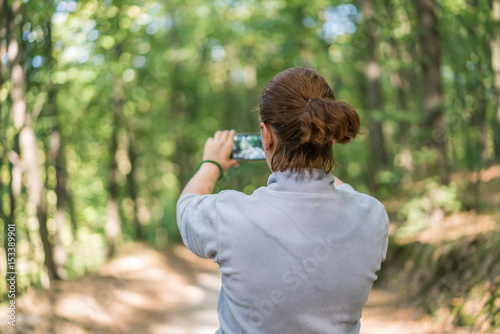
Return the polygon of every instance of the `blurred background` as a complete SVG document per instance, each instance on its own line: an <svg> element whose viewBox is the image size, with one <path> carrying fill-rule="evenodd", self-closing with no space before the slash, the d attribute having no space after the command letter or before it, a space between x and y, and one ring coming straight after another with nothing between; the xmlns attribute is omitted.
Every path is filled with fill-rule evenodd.
<svg viewBox="0 0 500 334"><path fill-rule="evenodd" d="M315 69L329 81L338 99L348 102L361 114L362 132L352 144L335 146L336 175L359 190L381 199L391 216L391 247L379 284L400 292L407 301L447 324L481 331L500 327L500 196L500 0L362 0L358 1L312 0L192 0L188 1L68 0L1 0L0 9L0 222L2 245L7 246L7 224L16 225L16 264L18 297L33 291L53 291L58 281L72 281L95 274L125 246L137 241L144 248L171 252L180 241L175 219L175 204L181 190L200 162L204 141L218 129L234 129L240 132L257 132L259 95L272 76L295 65ZM265 184L270 173L265 162L243 162L239 168L231 169L217 185L217 191L230 188L248 193ZM5 251L0 255L0 277L7 273ZM8 303L6 281L1 279L2 302Z"/></svg>

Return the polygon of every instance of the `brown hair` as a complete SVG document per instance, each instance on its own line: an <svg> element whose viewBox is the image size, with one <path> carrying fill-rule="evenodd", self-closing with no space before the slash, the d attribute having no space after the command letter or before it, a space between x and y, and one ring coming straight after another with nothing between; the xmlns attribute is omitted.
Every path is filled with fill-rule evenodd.
<svg viewBox="0 0 500 334"><path fill-rule="evenodd" d="M345 144L355 137L359 130L360 122L357 112L347 103L336 100L334 92L323 77L314 71L306 68L290 68L276 75L268 84L264 90L260 99L259 109L261 121L270 125L278 139L276 149L272 158L271 165L273 171L294 170L308 169L312 171L313 167L321 166L326 172L330 172L335 166L332 148L332 141Z"/></svg>

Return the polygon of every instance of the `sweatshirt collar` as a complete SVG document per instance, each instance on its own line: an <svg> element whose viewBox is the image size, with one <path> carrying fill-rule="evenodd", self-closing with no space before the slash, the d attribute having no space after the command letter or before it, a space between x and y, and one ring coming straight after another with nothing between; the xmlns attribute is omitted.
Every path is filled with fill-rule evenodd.
<svg viewBox="0 0 500 334"><path fill-rule="evenodd" d="M333 174L327 173L322 169L313 169L311 173L309 170L293 171L289 170L273 172L268 179L267 185L270 190L287 192L310 193L332 193L335 189L334 184L335 178Z"/></svg>

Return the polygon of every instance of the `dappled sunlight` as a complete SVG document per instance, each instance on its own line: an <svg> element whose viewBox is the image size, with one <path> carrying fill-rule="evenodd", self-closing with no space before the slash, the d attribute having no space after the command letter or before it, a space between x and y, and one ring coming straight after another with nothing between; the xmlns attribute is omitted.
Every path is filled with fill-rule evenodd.
<svg viewBox="0 0 500 334"><path fill-rule="evenodd" d="M214 330L213 326L206 326L200 325L195 329L189 329L190 325L185 323L180 323L179 325L159 324L155 324L150 326L149 333L152 334L166 334L164 333L173 334L203 334L212 333Z"/></svg>
<svg viewBox="0 0 500 334"><path fill-rule="evenodd" d="M484 168L477 172L466 173L465 177L471 182L477 183L478 181L486 183L498 178L500 178L500 165L495 165L488 168ZM450 176L450 182L455 182L464 177L464 173L455 173Z"/></svg>
<svg viewBox="0 0 500 334"><path fill-rule="evenodd" d="M211 261L198 258L179 246L165 252L154 250L142 244L131 244L125 246L120 254L106 265L102 267L96 275L87 276L78 280L69 282L56 282L50 290L33 290L25 295L20 302L23 321L18 328L28 331L36 329L46 333L51 330L64 333L65 328L71 328L70 333L104 332L109 333L160 333L164 330L169 329L166 333L203 333L215 331L218 326L216 309L220 280L217 266ZM175 254L183 254L182 259Z"/></svg>
<svg viewBox="0 0 500 334"><path fill-rule="evenodd" d="M148 309L152 309L150 308L155 304L151 302L153 301L145 295L139 292L127 291L120 291L115 294L116 300L135 308Z"/></svg>
<svg viewBox="0 0 500 334"><path fill-rule="evenodd" d="M474 212L459 212L443 219L438 225L432 226L414 235L398 238L398 241L402 243L407 243L417 241L423 243L437 244L450 241L458 240L465 237L472 237L477 235L500 230L500 226L498 223L500 219L499 213L495 216L489 215L479 215Z"/></svg>
<svg viewBox="0 0 500 334"><path fill-rule="evenodd" d="M193 255L186 247L176 247L172 250L176 256L193 265L202 265L202 269L209 270L215 268L217 268L217 265L212 261L214 260L206 260L201 263L200 264L198 260L195 256L194 258Z"/></svg>
<svg viewBox="0 0 500 334"><path fill-rule="evenodd" d="M100 270L101 274L106 274L107 271L113 271L117 272L119 267L119 271L129 271L140 270L148 266L142 262L144 259L137 256L135 257L130 257L118 259L111 261L107 266Z"/></svg>
<svg viewBox="0 0 500 334"><path fill-rule="evenodd" d="M183 291L183 293L186 298L187 305L196 305L200 303L204 298L206 294L205 295L205 291L201 288L196 286L187 286Z"/></svg>
<svg viewBox="0 0 500 334"><path fill-rule="evenodd" d="M214 290L219 290L221 286L221 283L220 274L208 273L203 272L196 275L197 281L200 282L200 285L207 288Z"/></svg>
<svg viewBox="0 0 500 334"><path fill-rule="evenodd" d="M147 334L200 334L213 333L219 326L217 314L217 301L220 288L220 275L215 264L210 260L199 259L182 246L177 246L165 252L154 250L142 244L125 245L123 252L112 261L103 267L96 276L88 276L72 282L60 282L51 290L33 290L21 298L23 322L18 329L27 333L45 334L51 331L64 334L93 334L97 333L122 334L136 333ZM397 334L401 333L418 334L435 333L436 325L419 311L411 307L404 306L404 301L394 293L377 288L371 291L369 300L363 312L361 334ZM147 265L154 267L163 280L159 280L149 273L140 279L137 273L147 269Z"/></svg>
<svg viewBox="0 0 500 334"><path fill-rule="evenodd" d="M401 300L398 300L398 297L392 293L377 289L373 289L370 293L369 299L363 310L361 321L361 329L360 334L427 334L434 333L435 328L429 318L424 316L416 310L401 305Z"/></svg>
<svg viewBox="0 0 500 334"><path fill-rule="evenodd" d="M95 323L104 327L113 326L115 321L114 318L109 309L105 308L104 305L100 305L96 299L90 296L84 295L69 295L71 296L64 297L58 300L54 308L54 313L61 318L65 318L71 321L82 321Z"/></svg>

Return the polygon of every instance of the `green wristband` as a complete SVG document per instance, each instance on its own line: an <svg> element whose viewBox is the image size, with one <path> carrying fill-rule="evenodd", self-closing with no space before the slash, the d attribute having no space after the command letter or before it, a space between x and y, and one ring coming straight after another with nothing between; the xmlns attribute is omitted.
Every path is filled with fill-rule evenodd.
<svg viewBox="0 0 500 334"><path fill-rule="evenodd" d="M220 175L218 179L219 181L223 176L223 169L221 165L216 161L212 160L205 160L201 161L197 168L197 172L199 170L202 164L207 162L215 164L219 168L220 172Z"/></svg>

